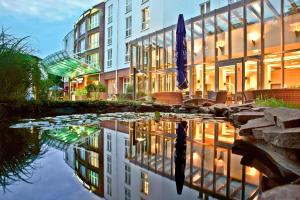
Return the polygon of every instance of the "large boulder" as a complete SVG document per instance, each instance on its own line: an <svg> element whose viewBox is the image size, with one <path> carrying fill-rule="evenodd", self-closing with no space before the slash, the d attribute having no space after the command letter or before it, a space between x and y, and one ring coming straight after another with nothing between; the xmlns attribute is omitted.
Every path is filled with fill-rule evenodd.
<svg viewBox="0 0 300 200"><path fill-rule="evenodd" d="M264 117L264 113L262 112L238 112L240 113L236 113L231 116L232 119L235 125L242 125L246 124L249 120L251 120Z"/></svg>
<svg viewBox="0 0 300 200"><path fill-rule="evenodd" d="M291 128L300 127L300 110L295 109L283 108L270 108L265 110L265 118L270 121L275 122L278 127L283 128Z"/></svg>
<svg viewBox="0 0 300 200"><path fill-rule="evenodd" d="M210 113L211 113L218 117L222 117L227 115L228 111L228 106L224 104L215 104L209 107Z"/></svg>
<svg viewBox="0 0 300 200"><path fill-rule="evenodd" d="M273 122L271 122L262 117L263 118L259 118L251 120L250 120L245 124L241 126L239 134L242 136L244 136L253 135L254 129L262 128L263 127L273 126L276 124Z"/></svg>
<svg viewBox="0 0 300 200"><path fill-rule="evenodd" d="M285 200L283 199L290 200L299 200L300 198L300 185L290 185L292 184L288 185L276 187L263 193L261 197L261 200Z"/></svg>

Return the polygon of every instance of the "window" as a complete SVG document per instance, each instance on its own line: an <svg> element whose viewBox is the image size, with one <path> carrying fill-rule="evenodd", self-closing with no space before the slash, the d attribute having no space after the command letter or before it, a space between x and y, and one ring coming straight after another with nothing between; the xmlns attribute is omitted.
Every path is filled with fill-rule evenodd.
<svg viewBox="0 0 300 200"><path fill-rule="evenodd" d="M108 27L108 32L107 30L108 34L107 32L108 35L107 36L107 45L111 45L112 43L112 27Z"/></svg>
<svg viewBox="0 0 300 200"><path fill-rule="evenodd" d="M132 0L126 0L126 13L130 12L131 10L132 12Z"/></svg>
<svg viewBox="0 0 300 200"><path fill-rule="evenodd" d="M85 166L81 165L80 166L80 172L81 176L85 178L86 176L86 170Z"/></svg>
<svg viewBox="0 0 300 200"><path fill-rule="evenodd" d="M107 66L110 67L112 66L112 49L108 49L107 52L108 50L107 55L108 58L107 59Z"/></svg>
<svg viewBox="0 0 300 200"><path fill-rule="evenodd" d="M84 34L86 31L86 24L84 20L80 25L80 27L79 32L80 30L79 34L80 36Z"/></svg>
<svg viewBox="0 0 300 200"><path fill-rule="evenodd" d="M95 186L98 187L99 177L98 173L94 172L95 171L90 171L89 175L90 175L89 179L90 177L90 183Z"/></svg>
<svg viewBox="0 0 300 200"><path fill-rule="evenodd" d="M107 173L111 175L112 173L112 159L110 155L107 155Z"/></svg>
<svg viewBox="0 0 300 200"><path fill-rule="evenodd" d="M90 49L98 48L99 46L99 33L95 33L89 36L89 45Z"/></svg>
<svg viewBox="0 0 300 200"><path fill-rule="evenodd" d="M125 163L125 183L128 185L132 184L131 183L131 169L129 164Z"/></svg>
<svg viewBox="0 0 300 200"><path fill-rule="evenodd" d="M94 152L90 152L90 154L89 161L91 165L98 168L99 166L99 154Z"/></svg>
<svg viewBox="0 0 300 200"><path fill-rule="evenodd" d="M125 63L131 62L130 61L130 47L129 43L126 43L125 59Z"/></svg>
<svg viewBox="0 0 300 200"><path fill-rule="evenodd" d="M142 30L145 30L149 28L150 16L150 10L148 6L146 9L145 7L142 11Z"/></svg>
<svg viewBox="0 0 300 200"><path fill-rule="evenodd" d="M99 139L98 134L92 134L89 138L89 146L93 147L94 148L98 148L99 146Z"/></svg>
<svg viewBox="0 0 300 200"><path fill-rule="evenodd" d="M113 5L109 5L111 6L108 6L108 24L111 23L112 23L113 17Z"/></svg>
<svg viewBox="0 0 300 200"><path fill-rule="evenodd" d="M85 153L86 153L84 149L80 149L80 158L83 160L85 160Z"/></svg>
<svg viewBox="0 0 300 200"><path fill-rule="evenodd" d="M97 53L93 53L95 54L88 55L88 64L96 66L99 65L99 54ZM98 146L98 143L97 144Z"/></svg>
<svg viewBox="0 0 300 200"><path fill-rule="evenodd" d="M207 2L200 4L200 14L202 15L208 12L210 12L210 1L207 1Z"/></svg>
<svg viewBox="0 0 300 200"><path fill-rule="evenodd" d="M111 196L112 194L112 182L111 178L107 176L107 195Z"/></svg>
<svg viewBox="0 0 300 200"><path fill-rule="evenodd" d="M100 17L99 16L99 12L96 13L95 12L92 16L91 14L90 21L90 27L89 28L90 30L95 28L99 26L99 21Z"/></svg>
<svg viewBox="0 0 300 200"><path fill-rule="evenodd" d="M126 38L131 36L132 34L132 16L130 16L126 18Z"/></svg>
<svg viewBox="0 0 300 200"><path fill-rule="evenodd" d="M125 187L125 200L130 200L131 198L131 191L129 189Z"/></svg>
<svg viewBox="0 0 300 200"><path fill-rule="evenodd" d="M125 139L125 158L129 158L129 152L130 148L129 147L129 143L130 143L128 139ZM128 85L129 87L130 81L129 83L129 78L124 78L124 85L123 83L124 87L124 94L126 92Z"/></svg>
<svg viewBox="0 0 300 200"><path fill-rule="evenodd" d="M148 174L144 172L141 172L141 192L145 194L146 195L150 194L149 193L149 185Z"/></svg>
<svg viewBox="0 0 300 200"><path fill-rule="evenodd" d="M83 40L80 40L80 53L84 52L85 50L85 39L81 39Z"/></svg>
<svg viewBox="0 0 300 200"><path fill-rule="evenodd" d="M111 134L109 134L111 133L107 134L107 151L110 152L111 152L111 147L112 149L111 145L112 147L111 140ZM110 50L111 50L111 49L110 48Z"/></svg>

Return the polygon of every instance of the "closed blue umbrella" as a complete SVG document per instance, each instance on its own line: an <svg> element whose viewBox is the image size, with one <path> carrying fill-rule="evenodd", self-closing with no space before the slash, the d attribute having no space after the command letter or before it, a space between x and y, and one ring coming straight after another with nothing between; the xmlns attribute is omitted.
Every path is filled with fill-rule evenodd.
<svg viewBox="0 0 300 200"><path fill-rule="evenodd" d="M181 90L188 88L187 71L187 53L186 36L186 32L184 19L182 14L180 14L178 18L177 28L176 33L176 54L177 74L177 87Z"/></svg>

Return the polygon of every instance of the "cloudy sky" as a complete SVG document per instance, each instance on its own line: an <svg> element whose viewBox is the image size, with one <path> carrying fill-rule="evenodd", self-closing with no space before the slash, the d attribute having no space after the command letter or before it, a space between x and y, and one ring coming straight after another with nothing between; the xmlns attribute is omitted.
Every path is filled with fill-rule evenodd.
<svg viewBox="0 0 300 200"><path fill-rule="evenodd" d="M19 37L30 36L29 42L30 42L35 50L35 54L42 58L54 52L59 50L63 47L62 40L67 33L73 28L73 24L84 11L94 5L100 2L100 0L0 0L0 27L4 27L4 29L8 29L9 33L13 34Z"/></svg>

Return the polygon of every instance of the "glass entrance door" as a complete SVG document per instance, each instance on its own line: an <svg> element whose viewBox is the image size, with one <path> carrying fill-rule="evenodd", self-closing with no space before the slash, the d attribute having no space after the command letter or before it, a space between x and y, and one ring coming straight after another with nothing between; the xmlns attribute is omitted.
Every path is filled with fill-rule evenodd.
<svg viewBox="0 0 300 200"><path fill-rule="evenodd" d="M259 64L258 59L249 59L246 61L242 58L237 59L233 59L224 61L217 62L216 75L216 82L217 90L225 90L228 92L227 97L227 103L240 103L244 102L245 98L245 91L252 90L256 90L258 86L258 68Z"/></svg>

